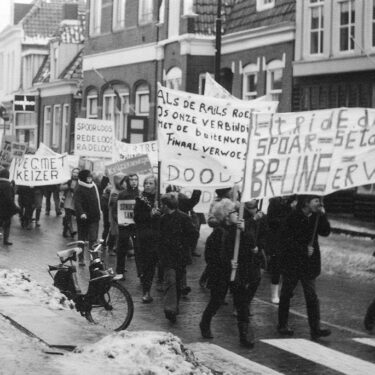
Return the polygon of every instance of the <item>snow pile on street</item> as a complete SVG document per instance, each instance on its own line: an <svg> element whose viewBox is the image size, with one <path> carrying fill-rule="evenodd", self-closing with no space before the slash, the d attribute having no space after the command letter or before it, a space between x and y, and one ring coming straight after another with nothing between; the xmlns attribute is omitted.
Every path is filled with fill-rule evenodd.
<svg viewBox="0 0 375 375"><path fill-rule="evenodd" d="M81 374L80 368L91 375L108 374L114 375L118 374L135 375L165 375L169 374L180 375L213 375L213 372L198 362L193 353L184 346L179 338L170 333L149 331L142 331L134 332L123 331L107 336L94 344L86 345L75 350L75 352L69 354L60 359L65 370L71 371L71 374Z"/></svg>
<svg viewBox="0 0 375 375"><path fill-rule="evenodd" d="M44 305L54 310L59 310L68 309L66 310L74 309L74 303L71 301L56 288L53 286L44 286L31 279L31 276L26 271L19 269L15 269L11 270L0 270L0 294L9 294L21 297L25 297L40 301Z"/></svg>

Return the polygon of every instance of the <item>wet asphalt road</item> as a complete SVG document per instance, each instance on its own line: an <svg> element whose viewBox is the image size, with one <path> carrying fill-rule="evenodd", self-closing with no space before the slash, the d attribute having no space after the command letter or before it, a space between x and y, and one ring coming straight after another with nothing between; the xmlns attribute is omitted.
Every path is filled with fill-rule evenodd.
<svg viewBox="0 0 375 375"><path fill-rule="evenodd" d="M291 307L290 324L295 330L294 338L307 340L297 342L302 351L307 352L305 359L302 354L296 355L295 350L276 347L273 341L263 342L267 340L281 339L276 332L277 316L277 307L269 302L269 275L265 273L251 309L253 315L251 319L257 341L254 350L247 350L239 347L236 320L232 313L233 309L230 297L227 298L229 304L222 307L212 322L212 330L215 337L212 342L278 372L286 374L332 374L345 373L341 366L345 358L350 362L353 358L362 359L357 366L358 374L364 374L368 371L367 364L375 366L375 347L353 340L359 338L370 338L374 342L375 338L367 335L362 326L365 309L375 295L375 288L372 282L363 282L353 279L323 274L318 280L317 287L321 303L321 318L332 330L332 336L319 342L319 348L330 348L336 352L320 354L319 350L311 349L304 302L300 288L297 288ZM180 312L177 323L173 325L165 319L162 307L162 294L153 287L152 294L154 302L150 304L141 304L141 287L136 275L134 258L129 259L127 263L128 270L124 284L132 294L135 304L135 314L129 330L165 330L174 333L187 343L202 341L198 325L201 314L208 300L209 292L198 285L199 277L204 267L203 257L193 259L193 263L188 269L188 283L192 289L191 295L181 301ZM69 241L62 237L62 217L46 216L42 213L41 227L28 231L21 229L17 217L13 219L11 239L15 245L7 247L0 245L0 267L25 269L39 282L50 284L52 281L47 272L47 264L57 264L56 251L64 249ZM321 245L334 248L340 245L343 241L347 244L353 241L353 247L360 246L371 252L374 244L367 240L352 239L335 234L321 241ZM202 254L204 241L211 229L203 226L198 251ZM83 290L87 284L87 267L78 271ZM115 258L106 256L109 266L114 267ZM318 360L310 358L309 353L313 350L318 354ZM331 368L319 357L327 356L333 364L328 363ZM342 358L340 354L346 354L352 356ZM363 371L358 366L365 365ZM348 374L354 373L349 370Z"/></svg>

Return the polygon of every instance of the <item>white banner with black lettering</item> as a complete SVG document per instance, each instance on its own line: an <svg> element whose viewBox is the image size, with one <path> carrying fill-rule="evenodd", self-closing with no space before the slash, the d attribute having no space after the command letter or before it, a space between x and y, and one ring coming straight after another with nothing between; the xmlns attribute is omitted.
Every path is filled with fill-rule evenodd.
<svg viewBox="0 0 375 375"><path fill-rule="evenodd" d="M134 212L135 200L119 200L117 201L118 215L118 224L121 225L125 225L134 224Z"/></svg>
<svg viewBox="0 0 375 375"><path fill-rule="evenodd" d="M66 155L52 156L25 155L21 160L17 158L13 159L10 168L10 180L14 180L16 185L33 186L54 185L64 183L70 179L70 171L68 163L66 161Z"/></svg>
<svg viewBox="0 0 375 375"><path fill-rule="evenodd" d="M338 108L334 109L290 113L268 114L254 114L249 141L249 150L246 166L246 175L242 200L246 200L293 194L314 194L325 195L340 190L368 184L375 183L375 110L362 108Z"/></svg>
<svg viewBox="0 0 375 375"><path fill-rule="evenodd" d="M112 159L113 155L115 135L114 134L114 122L112 121L101 120L82 118L76 118L75 123L75 143L74 154L80 156L97 157L108 158Z"/></svg>

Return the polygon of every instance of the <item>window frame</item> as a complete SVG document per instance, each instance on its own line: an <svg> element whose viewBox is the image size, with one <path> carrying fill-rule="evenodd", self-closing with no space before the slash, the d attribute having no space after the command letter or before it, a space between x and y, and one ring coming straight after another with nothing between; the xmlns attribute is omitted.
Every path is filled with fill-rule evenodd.
<svg viewBox="0 0 375 375"><path fill-rule="evenodd" d="M89 19L90 23L89 28L89 35L92 36L98 35L101 33L101 29L102 7L102 0L90 0L90 14Z"/></svg>
<svg viewBox="0 0 375 375"><path fill-rule="evenodd" d="M126 26L126 11L125 13L126 5L126 0L115 0L113 1L112 22L112 27L114 31L120 30L125 28ZM120 9L119 11L117 10Z"/></svg>
<svg viewBox="0 0 375 375"><path fill-rule="evenodd" d="M324 15L325 0L319 0L315 3L313 3L309 0L309 3L307 4L308 10L308 23L309 27L308 32L308 56L322 56L324 53L324 39L325 35L324 30L324 19L325 13ZM319 14L319 27L313 31L312 28L312 12L314 8L318 8ZM318 52L312 54L312 36L313 32L318 33Z"/></svg>
<svg viewBox="0 0 375 375"><path fill-rule="evenodd" d="M354 52L356 48L354 41L351 39L351 35L355 40L356 26L356 16L357 18L356 0L337 0L338 13L338 37L337 44L338 48L337 49L338 53L343 54L350 54ZM349 17L348 24L342 25L341 22L341 7L344 3L348 3L349 7ZM348 46L349 48L352 44L352 48L345 49L341 49L341 31L346 29L350 32L348 35ZM354 20L351 19L351 14L354 9ZM352 35L351 31L352 28L354 28L354 32Z"/></svg>
<svg viewBox="0 0 375 375"><path fill-rule="evenodd" d="M61 143L61 152L68 152L69 150L69 141L68 143L69 138L69 134L70 114L70 104L65 103L64 105L63 103L62 114L62 120L61 125L62 123Z"/></svg>
<svg viewBox="0 0 375 375"><path fill-rule="evenodd" d="M51 142L51 135L52 115L52 106L48 105L50 106L44 106L43 113L43 142L48 146L50 146ZM47 119L46 113L48 109L49 113L49 119ZM48 132L47 134L46 130L48 126ZM48 135L48 139L45 138L47 138L46 135Z"/></svg>
<svg viewBox="0 0 375 375"><path fill-rule="evenodd" d="M138 9L138 24L141 26L149 24L153 22L153 1L151 0L139 0Z"/></svg>
<svg viewBox="0 0 375 375"><path fill-rule="evenodd" d="M52 147L56 147L60 148L61 142L61 130L62 119L61 104L58 104L53 106L53 110L52 129ZM59 116L56 116L58 112Z"/></svg>
<svg viewBox="0 0 375 375"><path fill-rule="evenodd" d="M165 86L168 88L176 90L181 90L182 84L182 69L176 66L169 69L169 70L165 77Z"/></svg>
<svg viewBox="0 0 375 375"><path fill-rule="evenodd" d="M281 60L272 60L267 64L266 69L266 95L270 95L272 98L272 100L279 101L282 93L282 88L280 89L272 89L272 77L275 72L275 71L282 70L281 81L281 85L284 77L285 62Z"/></svg>
<svg viewBox="0 0 375 375"><path fill-rule="evenodd" d="M86 118L98 119L98 105L99 104L98 99L98 94L91 94L89 93L86 98L86 107L87 109L86 114ZM92 101L95 100L96 100L96 113L93 113L92 115Z"/></svg>
<svg viewBox="0 0 375 375"><path fill-rule="evenodd" d="M242 99L245 100L253 100L258 97L258 93L259 75L259 68L258 64L255 64L251 63L253 64L248 64L243 68L242 75L242 88L243 86L242 95ZM247 78L253 74L256 78L256 91L249 91L248 88L248 80Z"/></svg>
<svg viewBox="0 0 375 375"><path fill-rule="evenodd" d="M140 88L142 89L137 89L135 93L135 112L136 116L145 116L145 117L149 116L150 110L150 90L145 88ZM141 111L140 105L142 104L141 101L141 97L147 95L148 97L148 108L147 112L145 111L146 112Z"/></svg>

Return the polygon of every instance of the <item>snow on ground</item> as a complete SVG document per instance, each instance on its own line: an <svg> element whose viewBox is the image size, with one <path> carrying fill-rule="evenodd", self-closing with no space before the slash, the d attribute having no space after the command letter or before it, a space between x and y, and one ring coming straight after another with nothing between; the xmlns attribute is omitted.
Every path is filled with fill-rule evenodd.
<svg viewBox="0 0 375 375"><path fill-rule="evenodd" d="M110 334L97 342L77 348L74 352L64 352L63 356L50 354L51 349L40 341L27 335L11 325L9 321L0 315L0 345L1 361L0 374L34 374L79 375L86 373L93 375L99 374L124 375L212 375L216 374L199 362L191 351L186 348L178 337L166 332L141 331L133 332L123 331ZM69 309L73 306L56 288L42 285L34 281L26 271L17 270L0 270L0 298L6 298L9 294L40 301L41 305L51 309Z"/></svg>
<svg viewBox="0 0 375 375"><path fill-rule="evenodd" d="M51 285L47 286L41 284L31 279L31 276L26 271L19 269L14 269L12 270L0 270L0 295L6 293L21 297L24 296L39 301L43 305L45 305L49 308L54 310L69 309L74 309L74 303L66 298L58 289ZM51 283L52 285L52 278Z"/></svg>
<svg viewBox="0 0 375 375"><path fill-rule="evenodd" d="M193 353L185 348L180 339L170 333L165 332L143 331L134 332L122 331L108 336L93 344L84 346L79 348L74 352L57 360L62 364L64 369L69 371L70 375L81 374L82 369L91 375L97 375L107 373L113 375L117 374L146 375L165 375L169 374L180 375L196 375L213 374L213 372L198 362Z"/></svg>

